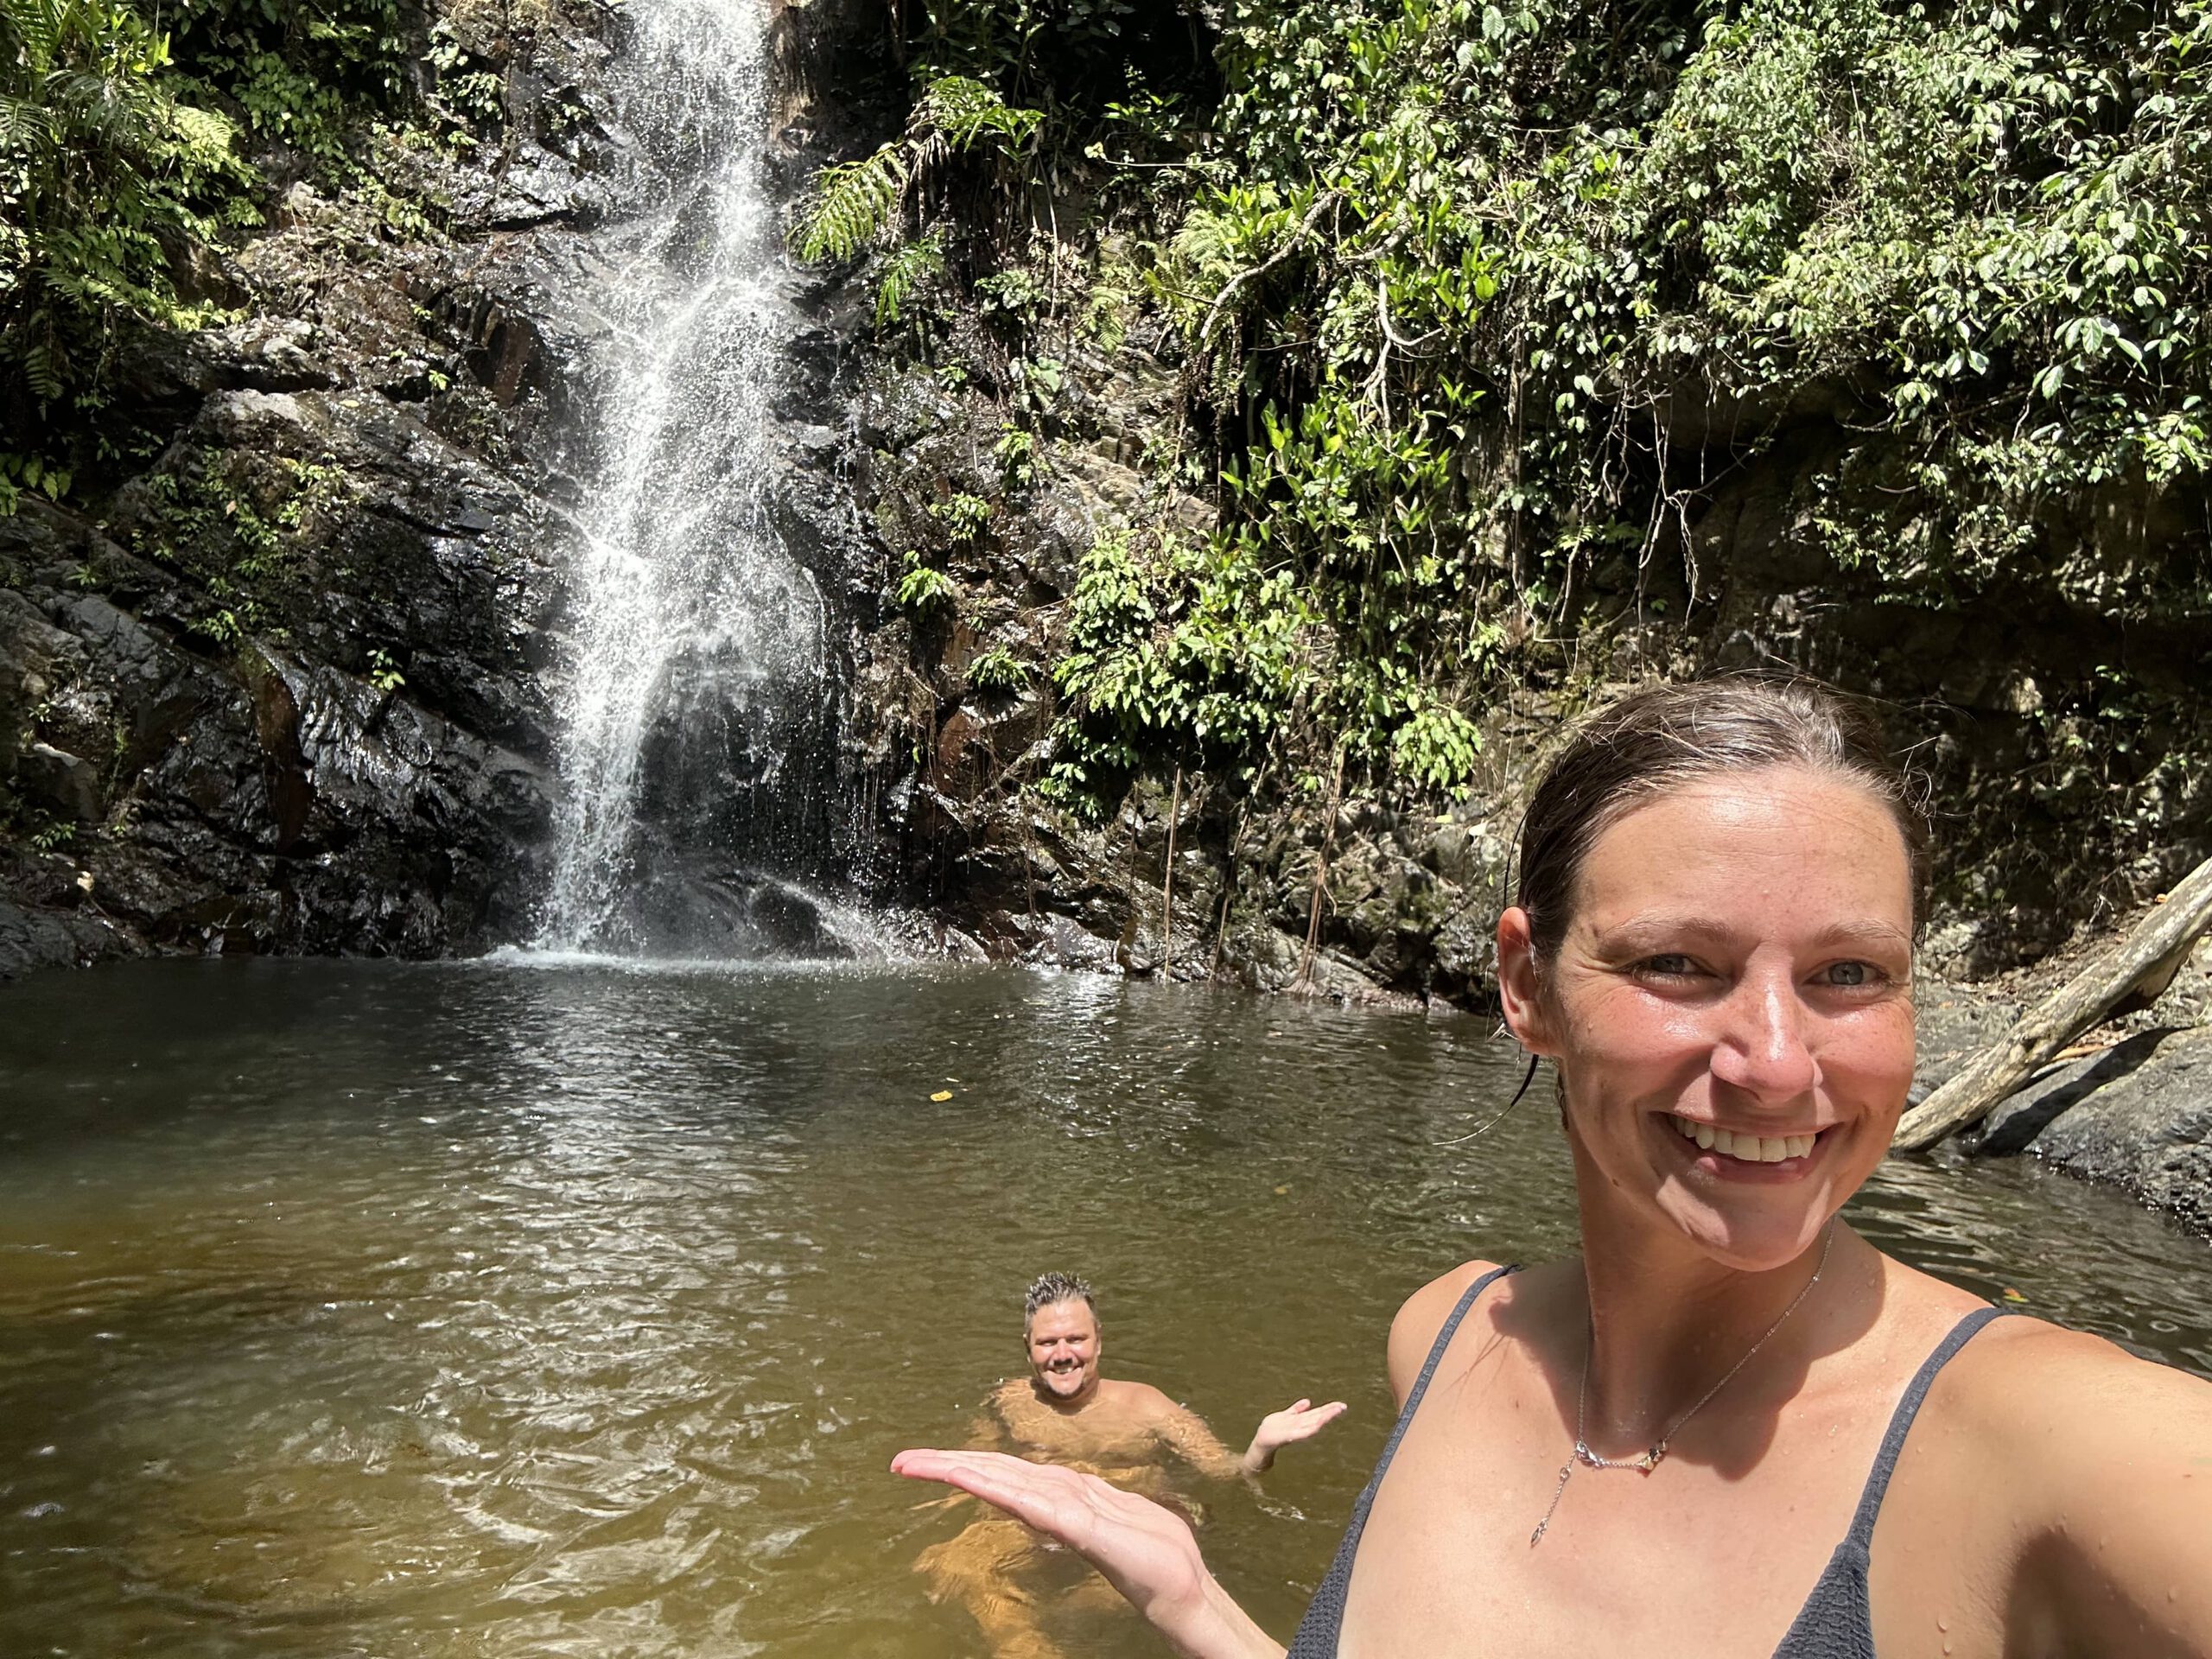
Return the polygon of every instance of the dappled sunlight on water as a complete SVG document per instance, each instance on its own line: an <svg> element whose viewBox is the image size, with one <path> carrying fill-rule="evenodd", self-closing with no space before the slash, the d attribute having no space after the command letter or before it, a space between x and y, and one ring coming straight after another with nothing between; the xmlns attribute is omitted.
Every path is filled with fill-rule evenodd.
<svg viewBox="0 0 2212 1659"><path fill-rule="evenodd" d="M1475 1020L1389 1015L1098 978L963 969L645 972L628 965L149 963L31 981L0 1006L0 1653L964 1656L976 1649L963 1611L931 1605L911 1563L972 1518L884 1472L899 1446L962 1438L990 1386L1019 1365L1020 1289L1045 1267L1080 1269L1102 1287L1109 1372L1159 1382L1240 1445L1260 1414L1304 1394L1354 1402L1344 1423L1286 1454L1261 1495L1198 1482L1209 1557L1262 1620L1285 1636L1320 1573L1390 1416L1379 1355L1390 1311L1413 1286L1469 1255L1536 1260L1570 1246L1569 1178L1548 1103L1533 1099L1494 1134L1452 1146L1510 1094L1518 1069ZM2212 1372L2212 1251L2120 1200L2030 1168L1956 1172L1916 1164L1884 1170L1857 1218L1886 1248L1975 1287ZM1075 1611L1062 1635L1073 1652L1118 1659L1159 1651L1126 1613Z"/></svg>

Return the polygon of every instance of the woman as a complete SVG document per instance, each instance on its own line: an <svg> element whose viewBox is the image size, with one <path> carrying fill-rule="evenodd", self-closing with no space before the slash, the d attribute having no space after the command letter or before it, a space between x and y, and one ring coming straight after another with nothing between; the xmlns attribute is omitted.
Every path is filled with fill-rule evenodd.
<svg viewBox="0 0 2212 1659"><path fill-rule="evenodd" d="M1924 839L1905 785L1862 712L1813 685L1727 680L1640 692L1594 717L1573 739L1533 797L1522 833L1519 893L1497 928L1504 1020L1528 1052L1554 1061L1580 1207L1581 1256L1522 1272L1473 1261L1414 1293L1394 1321L1388 1351L1400 1423L1291 1650L1294 1659L1590 1653L1632 1637L1638 1655L2212 1655L2212 1387L2088 1337L1993 1309L1875 1250L1837 1212L1885 1155L1913 1072L1912 976ZM993 1501L1090 1558L1183 1654L1211 1659L1282 1653L1208 1574L1186 1527L1157 1506L1073 1472L984 1454L912 1451L893 1467Z"/></svg>

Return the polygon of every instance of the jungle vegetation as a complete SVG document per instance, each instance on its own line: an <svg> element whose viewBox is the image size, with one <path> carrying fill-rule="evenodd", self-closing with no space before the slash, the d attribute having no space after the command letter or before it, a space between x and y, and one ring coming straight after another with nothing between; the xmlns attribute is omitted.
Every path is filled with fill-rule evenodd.
<svg viewBox="0 0 2212 1659"><path fill-rule="evenodd" d="M1592 582L1627 589L1645 617L1704 601L1696 524L1715 489L1810 407L1826 412L1830 440L1804 461L1786 533L1819 557L1911 603L1942 607L2004 583L2104 583L2092 599L2107 613L2203 612L2212 211L2212 11L2198 0L1936 6L1879 0L911 0L885 19L912 100L906 132L823 177L795 232L808 257L867 260L884 337L927 363L951 352L944 321L979 306L1009 341L1009 431L1071 328L1108 350L1134 327L1184 365L1185 429L1153 460L1162 480L1217 499L1210 531L1111 534L1093 549L1052 646L1063 718L1049 791L1100 809L1135 769L1186 761L1250 767L1279 741L1432 791L1459 785L1476 762L1478 716L1520 639L1567 622ZM2126 499L2133 524L2166 516L2116 588L2077 556Z"/></svg>
<svg viewBox="0 0 2212 1659"><path fill-rule="evenodd" d="M189 329L226 318L230 297L212 273L214 253L266 224L284 187L297 181L370 197L396 238L434 233L429 204L393 194L378 156L394 146L467 145L500 120L499 79L470 43L512 0L469 0L434 10L416 0L0 0L0 508L22 487L64 495L79 463L111 458L129 434L104 416L114 397L118 365L142 329Z"/></svg>

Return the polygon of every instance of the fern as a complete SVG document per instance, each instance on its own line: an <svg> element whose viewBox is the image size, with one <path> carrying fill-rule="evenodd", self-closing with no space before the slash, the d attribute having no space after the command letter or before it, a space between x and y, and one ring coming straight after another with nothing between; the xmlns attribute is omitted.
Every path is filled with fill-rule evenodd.
<svg viewBox="0 0 2212 1659"><path fill-rule="evenodd" d="M203 315L177 299L167 243L204 241L212 227L200 206L229 196L249 175L232 150L236 131L222 115L180 101L168 41L122 0L0 0L0 374L45 410L73 398L87 409L126 321L191 327Z"/></svg>
<svg viewBox="0 0 2212 1659"><path fill-rule="evenodd" d="M814 200L804 213L793 239L796 251L805 260L849 260L880 236L897 210L911 175L905 144L894 143L861 160L828 167L817 176Z"/></svg>
<svg viewBox="0 0 2212 1659"><path fill-rule="evenodd" d="M864 158L825 168L817 177L812 200L798 214L789 241L804 260L850 260L874 243L896 241L895 226L908 191L952 155L966 153L985 140L1008 152L1020 151L1044 120L1041 111L1009 106L988 86L967 77L945 76L931 82L916 105L906 133Z"/></svg>
<svg viewBox="0 0 2212 1659"><path fill-rule="evenodd" d="M919 240L896 250L886 257L877 276L874 316L878 327L899 322L908 300L919 289L941 274L946 269L943 238L934 231Z"/></svg>
<svg viewBox="0 0 2212 1659"><path fill-rule="evenodd" d="M925 131L938 134L956 151L965 151L985 136L995 137L1010 149L1020 148L1033 134L1044 118L1040 111L1007 106L996 92L979 80L961 76L944 76L931 83L918 106L917 120Z"/></svg>

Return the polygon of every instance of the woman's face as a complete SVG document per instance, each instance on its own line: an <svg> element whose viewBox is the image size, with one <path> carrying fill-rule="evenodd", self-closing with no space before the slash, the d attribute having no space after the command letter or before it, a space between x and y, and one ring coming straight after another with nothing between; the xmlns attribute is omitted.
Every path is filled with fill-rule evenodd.
<svg viewBox="0 0 2212 1659"><path fill-rule="evenodd" d="M1586 1205L1631 1224L1671 1226L1724 1264L1751 1271L1780 1265L1797 1256L1884 1156L1904 1102L1913 1068L1911 878L1904 842L1885 804L1860 787L1802 768L1779 767L1686 785L1637 806L1598 836L1574 883L1573 910L1554 962L1534 962L1524 912L1509 911L1499 929L1501 982L1509 1022L1527 1047L1559 1061Z"/></svg>

